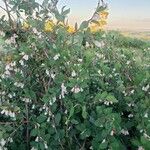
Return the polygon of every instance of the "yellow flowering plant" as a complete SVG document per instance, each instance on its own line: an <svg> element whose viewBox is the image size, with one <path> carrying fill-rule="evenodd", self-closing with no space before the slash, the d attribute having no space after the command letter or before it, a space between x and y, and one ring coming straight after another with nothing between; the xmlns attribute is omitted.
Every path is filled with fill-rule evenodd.
<svg viewBox="0 0 150 150"><path fill-rule="evenodd" d="M104 10L104 11L99 12L100 19L105 20L107 19L109 14L108 11Z"/></svg>
<svg viewBox="0 0 150 150"><path fill-rule="evenodd" d="M44 31L47 32L52 32L55 25L53 21L51 20L46 20L44 24Z"/></svg>
<svg viewBox="0 0 150 150"><path fill-rule="evenodd" d="M67 28L67 31L70 33L75 33L76 30L75 29L73 26L69 25Z"/></svg>
<svg viewBox="0 0 150 150"><path fill-rule="evenodd" d="M107 26L107 19L109 14L106 10L101 12L96 12L93 18L93 20L91 20L89 27L91 31L92 32L96 32L100 30L103 30L105 26L106 24Z"/></svg>
<svg viewBox="0 0 150 150"><path fill-rule="evenodd" d="M89 21L89 27L91 31L92 32L96 32L104 29L105 25L107 25L107 21L109 13L107 9L107 5L102 1L102 5L101 7L100 2L99 0L98 6L92 17Z"/></svg>
<svg viewBox="0 0 150 150"><path fill-rule="evenodd" d="M28 22L26 21L25 20L22 24L22 29L27 30L31 27L30 26Z"/></svg>

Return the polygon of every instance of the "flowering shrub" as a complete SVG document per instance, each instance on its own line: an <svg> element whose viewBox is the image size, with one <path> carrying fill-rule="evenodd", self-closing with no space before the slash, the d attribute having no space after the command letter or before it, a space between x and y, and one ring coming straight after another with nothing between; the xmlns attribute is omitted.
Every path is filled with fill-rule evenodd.
<svg viewBox="0 0 150 150"><path fill-rule="evenodd" d="M111 40L108 41L107 33L101 31L98 36L92 34L89 25L93 20L84 21L79 27L76 25L73 30L65 21L65 16L70 12L64 8L59 12L56 6L57 0L50 1L46 0L41 5L32 0L21 1L15 0L6 1L6 7L10 6L12 11L16 12L19 20L16 26L10 17L8 22L2 19L1 25L5 42L2 47L7 56L2 58L0 70L0 128L0 149L4 149L17 150L21 149L42 150L46 149L50 150L61 149L91 149L95 150L100 149L110 149L114 150L127 149L144 149L148 150L150 147L150 126L149 117L150 113L149 108L150 104L149 97L149 75L148 66L141 66L136 62L133 52L122 49L114 48ZM104 4L98 7L95 14L102 12L107 8ZM24 23L22 24L22 18L20 15L20 10L27 16ZM56 23L51 20L51 14L55 17Z"/></svg>

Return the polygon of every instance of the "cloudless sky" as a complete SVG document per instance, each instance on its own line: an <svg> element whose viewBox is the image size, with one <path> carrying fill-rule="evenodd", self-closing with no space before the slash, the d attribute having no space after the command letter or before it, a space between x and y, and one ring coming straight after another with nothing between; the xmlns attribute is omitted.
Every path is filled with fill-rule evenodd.
<svg viewBox="0 0 150 150"><path fill-rule="evenodd" d="M132 29L139 30L150 30L150 0L106 0L107 4L108 2L109 13L110 13L108 21L108 28L117 29L129 29L134 30ZM98 0L59 0L59 4L58 2L59 8L60 8L65 5L68 7L66 8L71 8L71 13L70 13L68 18L71 24L72 23L79 22L79 23L83 20L90 18L95 9L97 5ZM2 5L2 1L0 0L0 5ZM40 2L43 0L36 0Z"/></svg>
<svg viewBox="0 0 150 150"><path fill-rule="evenodd" d="M107 0L109 10L110 16L109 14L108 27L110 28L117 29L129 29L134 30L132 29L139 30L150 30L150 0ZM70 21L74 23L76 21L81 22L81 20L87 19L91 16L95 9L97 4L98 0L60 0L59 4L60 6L65 5L66 5L71 8Z"/></svg>

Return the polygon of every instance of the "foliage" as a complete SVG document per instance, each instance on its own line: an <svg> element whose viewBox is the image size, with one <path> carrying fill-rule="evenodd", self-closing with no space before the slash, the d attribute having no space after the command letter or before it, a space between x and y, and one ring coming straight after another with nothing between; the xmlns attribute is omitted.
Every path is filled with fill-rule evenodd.
<svg viewBox="0 0 150 150"><path fill-rule="evenodd" d="M79 27L75 26L75 32L70 32L65 18L69 11L64 8L59 12L56 7L57 0L48 1L44 0L42 7L33 0L24 1L16 0L9 0L13 11L17 12L19 18L20 11L25 13L27 17L26 21L27 28L23 28L21 20L13 27L11 21L4 21L2 25L4 37L5 41L2 48L7 55L1 59L0 76L0 110L1 114L0 131L0 149L16 150L23 149L42 150L47 149L51 150L60 149L72 150L94 149L92 150L107 149L117 150L124 149L140 149L150 149L150 126L149 117L150 113L149 108L150 104L149 97L149 87L150 77L148 64L141 65L136 62L134 51L129 51L122 47L115 46L115 40L105 32L101 32L93 34L88 26L91 20L83 22ZM55 16L56 23L49 22L52 18L48 14ZM44 31L45 23L48 23L48 29L53 28L53 30ZM36 19L32 14L36 11ZM148 48L142 52L146 54ZM100 10L104 11L101 6Z"/></svg>
<svg viewBox="0 0 150 150"><path fill-rule="evenodd" d="M121 47L132 48L136 48L141 49L148 48L150 46L149 42L139 39L128 37L123 36L121 33L114 31L110 31L108 37L109 35L108 40L108 41L112 42L111 41L113 38L113 42L112 44L116 47Z"/></svg>

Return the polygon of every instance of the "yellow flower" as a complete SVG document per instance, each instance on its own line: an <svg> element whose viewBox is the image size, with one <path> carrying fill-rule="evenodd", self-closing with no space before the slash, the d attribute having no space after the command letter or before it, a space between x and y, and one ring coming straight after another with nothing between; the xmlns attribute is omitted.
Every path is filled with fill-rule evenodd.
<svg viewBox="0 0 150 150"><path fill-rule="evenodd" d="M91 22L89 27L91 31L92 32L96 32L100 30L103 30L104 26L107 24L107 20L109 13L106 11L101 11L103 12L98 12L98 15L100 16L96 16L96 22Z"/></svg>
<svg viewBox="0 0 150 150"><path fill-rule="evenodd" d="M103 26L107 25L107 22L104 20L99 20L98 22L100 26Z"/></svg>
<svg viewBox="0 0 150 150"><path fill-rule="evenodd" d="M67 32L68 31L70 33L74 33L75 32L75 28L72 26L68 26Z"/></svg>
<svg viewBox="0 0 150 150"><path fill-rule="evenodd" d="M107 11L101 11L103 12L99 12L100 19L107 19L109 14Z"/></svg>
<svg viewBox="0 0 150 150"><path fill-rule="evenodd" d="M55 24L54 23L52 20L47 20L44 25L44 31L47 32L51 32L52 31Z"/></svg>
<svg viewBox="0 0 150 150"><path fill-rule="evenodd" d="M101 30L101 29L100 25L93 23L91 23L89 27L92 33L93 32L97 32L97 31Z"/></svg>
<svg viewBox="0 0 150 150"><path fill-rule="evenodd" d="M104 25L100 22L102 21L98 21L98 23L93 23L95 22L90 23L89 27L91 31L92 32L96 32L103 29Z"/></svg>
<svg viewBox="0 0 150 150"><path fill-rule="evenodd" d="M92 32L96 32L103 29L104 27L107 23L107 20L106 22L109 13L106 11L101 11L103 12L99 12L99 19L97 19L97 24L96 22L92 22L89 27L91 31Z"/></svg>
<svg viewBox="0 0 150 150"><path fill-rule="evenodd" d="M24 21L22 25L22 29L27 30L31 27L30 26L28 22Z"/></svg>

